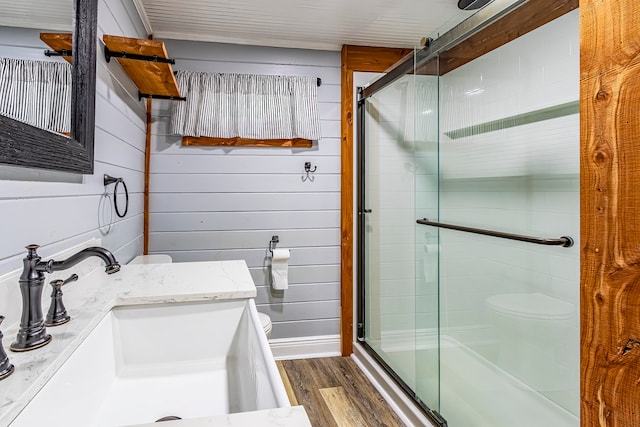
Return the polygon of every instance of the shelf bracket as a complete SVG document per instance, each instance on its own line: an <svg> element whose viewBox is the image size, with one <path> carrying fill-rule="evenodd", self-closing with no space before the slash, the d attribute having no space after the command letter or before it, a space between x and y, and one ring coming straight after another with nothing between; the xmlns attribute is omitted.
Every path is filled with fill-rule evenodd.
<svg viewBox="0 0 640 427"><path fill-rule="evenodd" d="M171 96L167 95L163 95L145 94L138 91L138 97L140 101L143 98L157 99L172 100L182 101L186 101L186 97Z"/></svg>
<svg viewBox="0 0 640 427"><path fill-rule="evenodd" d="M169 58L165 58L154 55L154 56L143 55L132 53L123 52L119 52L111 51L105 44L104 48L104 52L106 61L108 64L112 58L119 58L152 62L175 64L175 59Z"/></svg>
<svg viewBox="0 0 640 427"><path fill-rule="evenodd" d="M62 50L46 50L44 51L44 55L48 57L57 56L59 56L72 57L72 53L70 50L64 49L60 49Z"/></svg>

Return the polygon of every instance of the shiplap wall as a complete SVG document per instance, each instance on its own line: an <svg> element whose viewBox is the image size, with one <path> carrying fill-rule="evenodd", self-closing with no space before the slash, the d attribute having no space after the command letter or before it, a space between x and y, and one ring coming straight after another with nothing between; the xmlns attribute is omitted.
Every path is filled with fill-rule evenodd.
<svg viewBox="0 0 640 427"><path fill-rule="evenodd" d="M319 90L322 139L309 149L228 147L182 147L179 137L168 134L171 102L154 100L150 201L150 253L169 253L175 262L210 260L245 259L258 288L257 309L271 316L273 327L272 338L282 338L339 334L340 220L340 53L335 52L272 48L165 40L169 55L177 60L174 69L229 73L298 75L320 77L323 83ZM280 237L279 248L291 248L288 291L277 293L270 290L268 244L273 234ZM317 166L313 181L302 181L306 160Z"/></svg>
<svg viewBox="0 0 640 427"><path fill-rule="evenodd" d="M95 152L95 173L74 180L62 174L54 175L53 181L20 181L11 179L18 174L18 170L3 172L6 179L0 180L0 209L2 221L0 235L0 275L21 267L25 244L36 243L41 244L40 255L47 256L95 237L102 238L103 246L114 252L119 261L126 262L142 252L145 130L145 108L143 102L138 102L135 88L115 61L107 65L102 54L102 45L98 41ZM98 35L100 39L103 33L136 37L147 37L131 2L124 0L101 0L99 4ZM9 56L45 60L43 52L46 47L38 38L39 31L3 28L0 32L0 53ZM125 178L130 194L130 207L125 219L116 218L101 179L105 173Z"/></svg>

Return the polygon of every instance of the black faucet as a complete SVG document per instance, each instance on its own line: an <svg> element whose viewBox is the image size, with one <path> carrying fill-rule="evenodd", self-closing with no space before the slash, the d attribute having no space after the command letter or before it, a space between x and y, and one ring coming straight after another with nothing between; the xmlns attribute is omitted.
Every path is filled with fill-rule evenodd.
<svg viewBox="0 0 640 427"><path fill-rule="evenodd" d="M14 365L10 363L10 361L3 347L2 341L3 335L0 330L0 380L4 379L11 375L14 371ZM3 321L5 316L0 316L0 325Z"/></svg>
<svg viewBox="0 0 640 427"><path fill-rule="evenodd" d="M45 278L44 273L50 273L67 269L92 256L96 256L102 259L106 265L106 273L111 274L120 270L120 266L111 252L101 247L90 247L80 251L63 261L49 260L43 262L37 253L38 245L33 244L27 246L28 254L23 260L24 268L19 280L22 297L22 313L20 325L16 340L10 345L10 350L18 352L33 350L48 344L51 340L51 335L47 334L42 311L42 295Z"/></svg>

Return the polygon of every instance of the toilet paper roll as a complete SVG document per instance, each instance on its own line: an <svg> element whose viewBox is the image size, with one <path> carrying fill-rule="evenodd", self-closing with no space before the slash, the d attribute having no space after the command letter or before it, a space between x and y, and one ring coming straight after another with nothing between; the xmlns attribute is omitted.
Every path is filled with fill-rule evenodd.
<svg viewBox="0 0 640 427"><path fill-rule="evenodd" d="M275 290L284 290L288 288L288 264L290 256L290 249L275 249L273 252L271 264L272 285Z"/></svg>

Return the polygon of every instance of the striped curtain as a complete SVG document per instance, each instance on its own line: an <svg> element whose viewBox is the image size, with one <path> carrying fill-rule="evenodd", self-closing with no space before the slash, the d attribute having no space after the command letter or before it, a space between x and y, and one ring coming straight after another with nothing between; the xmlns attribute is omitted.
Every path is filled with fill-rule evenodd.
<svg viewBox="0 0 640 427"><path fill-rule="evenodd" d="M71 64L66 62L40 61L22 59L0 58L0 114L40 128L56 132L70 132L71 110Z"/></svg>
<svg viewBox="0 0 640 427"><path fill-rule="evenodd" d="M320 123L318 109L316 78L293 76L230 74L220 74L184 71L178 71L176 76L182 96L187 98L186 102L174 102L171 124L171 133L184 136L227 138L237 137L253 139L287 139L300 138L314 140L320 139Z"/></svg>

